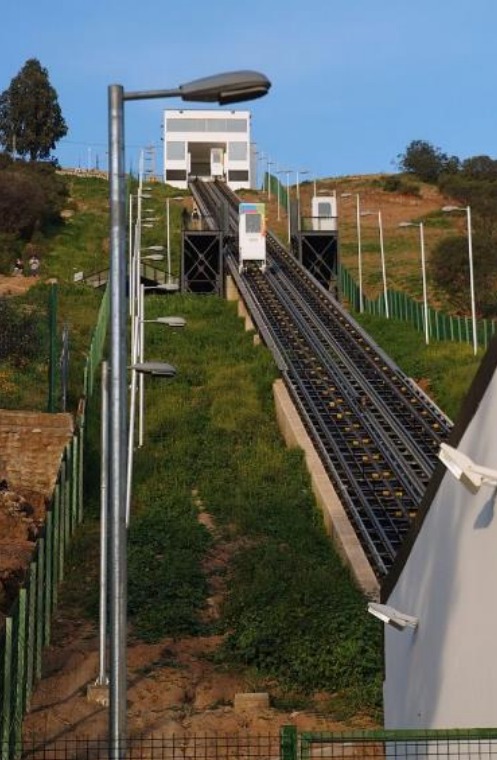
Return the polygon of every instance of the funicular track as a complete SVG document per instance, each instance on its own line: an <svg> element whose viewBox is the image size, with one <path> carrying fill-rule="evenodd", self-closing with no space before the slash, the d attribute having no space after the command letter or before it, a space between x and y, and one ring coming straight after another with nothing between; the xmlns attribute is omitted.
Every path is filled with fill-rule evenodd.
<svg viewBox="0 0 497 760"><path fill-rule="evenodd" d="M315 281L271 234L267 241L267 268L264 274L256 266L240 276L238 269L236 242L239 199L223 182L197 183L191 187L200 209L217 229L220 225L220 216L229 217L230 233L227 246L227 265L265 342L273 352L287 387L300 411L304 423L378 578L383 577L389 569L418 506L434 467L440 442L447 437L452 424L425 395L369 338L330 294Z"/></svg>

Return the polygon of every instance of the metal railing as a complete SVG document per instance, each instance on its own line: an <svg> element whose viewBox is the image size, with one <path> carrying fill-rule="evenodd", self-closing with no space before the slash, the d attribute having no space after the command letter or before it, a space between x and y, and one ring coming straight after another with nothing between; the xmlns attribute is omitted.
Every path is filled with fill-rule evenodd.
<svg viewBox="0 0 497 760"><path fill-rule="evenodd" d="M306 760L332 758L344 759L375 758L379 760L413 758L464 758L471 760L497 758L497 729L362 731L345 733L335 732L299 732L295 726L283 726L278 733L249 733L223 734L219 733L131 736L126 749L126 760ZM17 756L37 760L65 760L76 759L97 760L109 757L109 743L105 737L66 738L47 741L33 737L17 745Z"/></svg>

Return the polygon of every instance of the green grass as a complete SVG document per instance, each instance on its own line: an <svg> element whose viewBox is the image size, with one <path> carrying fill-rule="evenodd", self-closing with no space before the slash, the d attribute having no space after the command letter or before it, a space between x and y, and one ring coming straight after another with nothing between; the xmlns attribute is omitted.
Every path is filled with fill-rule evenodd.
<svg viewBox="0 0 497 760"><path fill-rule="evenodd" d="M392 358L408 376L420 383L437 404L452 420L456 418L462 402L479 365L483 354L482 349L474 357L472 346L465 344L432 340L429 346L426 346L423 333L416 331L410 324L394 319L389 320L371 315L354 313L354 318Z"/></svg>
<svg viewBox="0 0 497 760"><path fill-rule="evenodd" d="M358 711L376 712L381 701L382 630L366 613L366 604L324 533L321 516L316 507L301 453L284 447L275 420L271 386L277 372L266 348L255 347L236 315L235 306L214 297L179 296L146 298L146 318L176 313L187 318L187 326L178 332L155 324L146 324L146 358L171 362L179 370L175 380L146 379L145 445L135 453L132 517L129 533L129 608L130 634L145 641L159 641L162 637L224 632L226 642L216 656L221 667L245 667L259 683L270 683L275 694L289 696L295 706L316 689L334 693L329 712L344 718ZM468 346L434 343L426 348L422 334L402 323L362 315L359 321L407 373L426 387L439 405L453 418L477 365ZM79 177L72 184L72 204L80 210L55 240L53 258L47 257L46 265L69 281L74 268L85 270L105 253L107 182ZM99 414L98 395L91 402L88 425L87 468L87 519L74 547L61 600L68 600L75 613L97 617L98 454ZM74 353L82 360L96 314L98 295L83 287L69 284L61 289L61 308L74 334ZM208 623L203 613L210 587L203 563L212 551L226 553L228 546L232 561L216 570L226 581L227 593L220 620ZM156 186L148 203L154 215L164 214L165 197L173 189ZM148 232L142 244L165 243L164 229ZM212 534L198 521L200 509L210 514L217 529ZM364 248L366 258L378 256L372 242ZM402 254L400 237L395 252L401 267ZM177 240L174 236L174 260L177 267Z"/></svg>

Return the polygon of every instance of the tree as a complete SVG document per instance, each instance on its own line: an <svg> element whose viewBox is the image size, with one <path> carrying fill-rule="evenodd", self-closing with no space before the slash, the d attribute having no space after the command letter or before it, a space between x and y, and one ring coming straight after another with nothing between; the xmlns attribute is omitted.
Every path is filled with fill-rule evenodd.
<svg viewBox="0 0 497 760"><path fill-rule="evenodd" d="M59 106L56 92L50 84L47 70L43 68L37 59L29 59L18 74L12 80L8 89L0 95L0 143L8 151L23 157L29 156L31 161L49 158L51 151L59 140L67 134L68 129Z"/></svg>
<svg viewBox="0 0 497 760"><path fill-rule="evenodd" d="M432 183L437 183L439 176L443 173L454 173L458 171L459 167L459 159L454 156L450 157L445 154L438 148L423 140L414 140L407 147L405 153L398 156L398 163L400 170L408 173L415 174L420 180Z"/></svg>
<svg viewBox="0 0 497 760"><path fill-rule="evenodd" d="M443 239L435 246L430 255L429 266L430 275L437 286L447 292L458 309L465 312L470 310L469 272L469 253L467 236L452 236ZM495 254L495 247L491 239L486 236L473 235L473 262L475 297L477 311L484 316L495 313L496 301L496 272L494 264Z"/></svg>

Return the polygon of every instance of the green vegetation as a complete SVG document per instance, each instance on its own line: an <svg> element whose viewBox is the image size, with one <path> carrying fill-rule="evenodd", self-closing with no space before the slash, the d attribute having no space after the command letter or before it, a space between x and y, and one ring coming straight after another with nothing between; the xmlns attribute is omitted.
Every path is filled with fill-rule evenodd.
<svg viewBox="0 0 497 760"><path fill-rule="evenodd" d="M481 360L482 352L475 357L471 346L466 344L432 341L429 347L425 345L423 333L417 331L407 323L392 319L388 320L377 316L355 313L354 317L357 321L404 371L409 376L419 383L451 419L455 420L462 401Z"/></svg>
<svg viewBox="0 0 497 760"><path fill-rule="evenodd" d="M147 318L173 313L185 316L188 325L178 333L159 325L147 324L147 358L171 361L179 370L174 381L146 380L145 446L135 452L135 482L129 540L129 615L132 636L155 642L163 637L215 632L226 634L224 647L215 655L221 666L249 667L260 680L271 678L276 694L292 694L292 700L317 689L336 693L341 715L378 709L381 690L381 630L365 613L365 602L324 533L321 515L315 506L301 452L285 449L273 415L272 384L276 371L267 349L255 346L236 315L234 305L211 297L179 296L172 298L147 297ZM75 586L85 590L79 597L87 615L97 615L96 567L86 539L81 539L66 583L71 604L76 604ZM220 619L212 620L204 615L212 575L226 583L226 600ZM201 515L209 515L215 529L207 530ZM95 535L94 521L88 519L85 530Z"/></svg>
<svg viewBox="0 0 497 760"><path fill-rule="evenodd" d="M38 60L33 58L26 61L19 73L13 78L8 89L0 93L0 143L7 151L24 158L28 156L31 161L47 159L59 140L66 135L68 130L59 105L56 91L50 84L47 69L43 68Z"/></svg>
<svg viewBox="0 0 497 760"><path fill-rule="evenodd" d="M165 636L225 633L224 644L216 655L221 666L247 667L279 694L290 694L294 705L314 690L326 690L337 695L330 704L330 713L340 707L341 715L377 710L381 701L381 628L365 613L365 602L325 535L300 452L284 448L273 414L272 383L277 372L266 348L254 345L235 314L235 306L214 297L146 297L146 317L178 314L187 318L187 327L177 332L156 324L146 324L146 358L171 362L179 369L176 379L166 382L153 377L146 380L145 446L135 452L132 516L129 532L129 616L131 636L153 642ZM75 389L99 302L99 293L72 282L72 272L105 268L107 255L106 226L107 182L91 177L70 177L68 209L75 213L62 226L52 231L43 260L46 275L56 273L65 284L60 287L59 310L75 339L71 347ZM423 336L402 323L362 316L360 321L410 376L420 381L452 418L476 365L469 347L450 344L424 345ZM73 548L61 598L78 616L82 611L95 620L98 613L98 533L99 411L98 398L93 399L88 419L86 520ZM225 603L217 620L206 614L213 579L226 585ZM147 204L155 216L164 213L164 201L173 189L156 185ZM144 230L143 246L165 242L165 225L156 238L153 230ZM173 217L174 270L177 265L179 221ZM29 292L27 300L43 299L42 285ZM173 201L170 213L179 215L179 205ZM402 265L400 235L396 256Z"/></svg>
<svg viewBox="0 0 497 760"><path fill-rule="evenodd" d="M414 140L398 158L401 170L426 182L436 184L441 192L457 202L461 211L471 207L471 227L477 311L483 316L497 316L497 268L495 264L495 250L497 242L497 161L487 156L475 156L462 161L455 156L449 157L426 141ZM439 240L428 262L429 271L435 285L448 294L454 307L469 310L468 282L469 278L468 249L468 229L462 234Z"/></svg>

